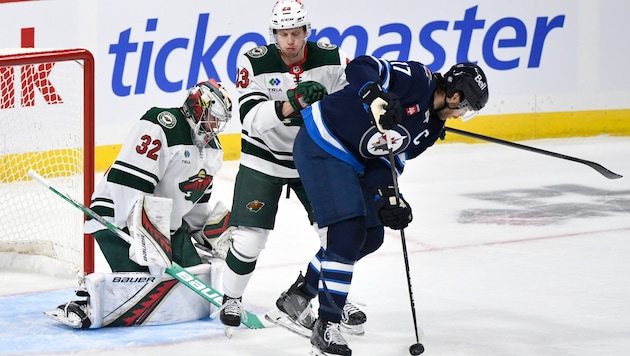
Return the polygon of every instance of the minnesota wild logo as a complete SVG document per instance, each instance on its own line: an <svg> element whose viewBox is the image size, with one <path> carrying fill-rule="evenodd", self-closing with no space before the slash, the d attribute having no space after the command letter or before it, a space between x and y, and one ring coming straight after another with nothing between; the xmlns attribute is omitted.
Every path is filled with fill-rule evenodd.
<svg viewBox="0 0 630 356"><path fill-rule="evenodd" d="M206 171L202 168L197 175L192 176L186 181L179 183L179 189L184 193L185 199L196 203L197 201L201 199L207 190L211 190L212 186L213 178L211 175L207 175Z"/></svg>
<svg viewBox="0 0 630 356"><path fill-rule="evenodd" d="M254 201L249 202L246 206L247 209L252 212L256 213L266 204L258 200L254 200Z"/></svg>

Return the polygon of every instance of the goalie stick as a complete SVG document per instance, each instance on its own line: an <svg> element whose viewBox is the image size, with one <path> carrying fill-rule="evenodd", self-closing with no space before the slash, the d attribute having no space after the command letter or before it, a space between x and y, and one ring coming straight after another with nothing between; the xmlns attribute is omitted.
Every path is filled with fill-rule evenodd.
<svg viewBox="0 0 630 356"><path fill-rule="evenodd" d="M520 149L553 157L567 160L587 165L592 168L605 177L609 179L616 179L624 177L611 171L599 164L594 162L561 154L516 143L474 133L449 127L444 127L445 132L451 132L456 134L478 139L507 146Z"/></svg>
<svg viewBox="0 0 630 356"><path fill-rule="evenodd" d="M172 276L180 282L217 307L221 308L222 304L223 294L211 287L175 262L169 260L165 260L167 266L166 273ZM128 243L131 243L131 237L116 226L108 221L88 207L74 199L67 194L62 193L52 186L50 182L40 175L31 169L27 175L38 182L63 199L100 223ZM254 329L266 328L267 324L255 314L245 310L245 318L242 319L242 324L249 328Z"/></svg>

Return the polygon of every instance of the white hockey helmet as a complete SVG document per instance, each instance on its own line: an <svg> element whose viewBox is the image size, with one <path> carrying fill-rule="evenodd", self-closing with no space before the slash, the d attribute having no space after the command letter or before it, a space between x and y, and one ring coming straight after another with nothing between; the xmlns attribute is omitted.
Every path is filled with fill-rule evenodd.
<svg viewBox="0 0 630 356"><path fill-rule="evenodd" d="M308 19L307 12L302 3L298 0L280 0L282 1L277 1L272 10L269 29L270 35L270 43L277 43L277 39L275 32L280 29L289 29L305 27L306 37L310 36L311 24Z"/></svg>
<svg viewBox="0 0 630 356"><path fill-rule="evenodd" d="M225 129L227 124L231 118L232 102L226 89L214 79L209 80L198 83L187 91L187 97L182 107L182 111L191 127L193 140L199 145L204 146Z"/></svg>

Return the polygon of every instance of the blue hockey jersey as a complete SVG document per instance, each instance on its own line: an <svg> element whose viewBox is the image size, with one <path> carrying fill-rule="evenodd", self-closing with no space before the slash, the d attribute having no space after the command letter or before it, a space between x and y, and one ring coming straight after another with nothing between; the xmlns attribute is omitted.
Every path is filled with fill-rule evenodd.
<svg viewBox="0 0 630 356"><path fill-rule="evenodd" d="M374 171L381 178L376 178L379 184L392 181L388 156L387 137L396 156L396 170L400 175L404 168L405 161L416 157L432 145L442 134L445 123L433 111L433 94L437 84L433 73L424 65L418 62L388 61L369 56L360 56L349 63L346 69L346 78L349 84L342 90L329 95L302 112L309 135L326 152L353 166L360 175L367 171ZM361 101L359 93L365 85L374 82L380 82L384 91L391 91L399 97L404 110L402 121L386 134L379 132L369 111Z"/></svg>

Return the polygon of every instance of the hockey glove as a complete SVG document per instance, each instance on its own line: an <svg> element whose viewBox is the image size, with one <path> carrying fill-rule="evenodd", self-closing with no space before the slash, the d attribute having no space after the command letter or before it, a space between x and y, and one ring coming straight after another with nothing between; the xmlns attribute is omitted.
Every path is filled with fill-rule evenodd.
<svg viewBox="0 0 630 356"><path fill-rule="evenodd" d="M275 108L276 114L280 121L286 126L302 126L304 122L300 112L294 113L286 117L283 115L282 110L284 101L275 101Z"/></svg>
<svg viewBox="0 0 630 356"><path fill-rule="evenodd" d="M328 94L326 88L320 83L313 81L306 81L298 84L296 88L288 90L287 93L288 100L296 114L299 114L301 110L309 106L316 101L320 100Z"/></svg>
<svg viewBox="0 0 630 356"><path fill-rule="evenodd" d="M374 119L376 125L379 131L382 132L391 129L402 120L402 106L398 97L398 96L391 92L383 92L380 83L371 83L364 86L359 94L363 103L367 106Z"/></svg>
<svg viewBox="0 0 630 356"><path fill-rule="evenodd" d="M387 187L381 187L376 189L375 197L375 205L380 219L384 226L388 227L395 230L400 230L406 228L413 219L411 208L401 195L397 205L396 200L395 190L393 186L389 186Z"/></svg>

